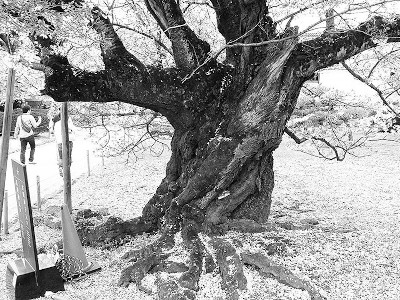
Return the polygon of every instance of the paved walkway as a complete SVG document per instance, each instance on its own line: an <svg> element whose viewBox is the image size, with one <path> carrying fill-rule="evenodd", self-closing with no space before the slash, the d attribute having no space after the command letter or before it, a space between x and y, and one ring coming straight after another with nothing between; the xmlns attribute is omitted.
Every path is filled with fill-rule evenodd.
<svg viewBox="0 0 400 300"><path fill-rule="evenodd" d="M35 164L27 164L27 169L28 181L31 203L36 205L38 196L37 191L37 176L39 176L40 186L40 191L41 199L63 189L63 179L59 174L57 163L56 148L56 143L53 141L48 143L36 146L35 157ZM88 172L88 163L87 154L89 150L89 162L92 173L93 168L101 163L101 157L95 155L94 146L84 135L78 134L74 143L72 155L71 178L73 180ZM5 188L8 192L9 212L9 221L17 214L15 190L13 179L11 159L19 161L19 150L9 154L7 168L6 183ZM10 151L12 151L17 141L11 141L10 146ZM26 161L28 161L30 149L28 145L26 155Z"/></svg>

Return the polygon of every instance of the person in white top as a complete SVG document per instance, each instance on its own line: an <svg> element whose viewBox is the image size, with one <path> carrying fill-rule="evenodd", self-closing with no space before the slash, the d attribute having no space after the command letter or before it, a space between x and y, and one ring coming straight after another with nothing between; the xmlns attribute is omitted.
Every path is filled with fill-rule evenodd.
<svg viewBox="0 0 400 300"><path fill-rule="evenodd" d="M25 165L25 154L28 142L30 146L30 151L29 162L34 164L35 144L35 139L34 135L33 128L37 128L41 122L41 116L39 116L37 122L31 114L31 108L28 104L22 107L23 115L18 116L14 132L14 138L20 137L21 146L20 157L20 162Z"/></svg>
<svg viewBox="0 0 400 300"><path fill-rule="evenodd" d="M50 134L54 134L56 142L57 150L57 159L59 170L60 177L61 176L63 176L62 153L62 139L61 120L61 116L60 111L56 116L52 118L49 124ZM76 128L73 123L71 118L69 116L68 120L69 142L69 153L70 163L72 163L72 152L74 137L74 133L76 132Z"/></svg>

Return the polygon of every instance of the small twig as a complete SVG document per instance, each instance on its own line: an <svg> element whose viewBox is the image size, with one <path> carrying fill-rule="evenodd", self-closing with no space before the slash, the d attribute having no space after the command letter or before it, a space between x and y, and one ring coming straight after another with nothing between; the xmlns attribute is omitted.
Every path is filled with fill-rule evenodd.
<svg viewBox="0 0 400 300"><path fill-rule="evenodd" d="M344 62L341 63L349 73L357 79L365 84L371 88L376 92L382 101L385 106L386 106L397 116L400 114L388 103L383 95L382 91L376 86L368 80L364 78L360 75L358 74Z"/></svg>
<svg viewBox="0 0 400 300"><path fill-rule="evenodd" d="M285 126L284 132L290 137L298 144L300 144L308 140L309 139L302 137L304 138L301 138L297 137L295 133L290 130L286 127Z"/></svg>

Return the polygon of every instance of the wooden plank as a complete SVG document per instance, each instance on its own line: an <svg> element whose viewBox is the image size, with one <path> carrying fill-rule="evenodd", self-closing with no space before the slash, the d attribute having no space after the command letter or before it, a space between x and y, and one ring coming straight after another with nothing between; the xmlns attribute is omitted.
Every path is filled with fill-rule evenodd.
<svg viewBox="0 0 400 300"><path fill-rule="evenodd" d="M2 136L2 140L0 152L0 221L3 213L3 207L5 188L6 175L8 158L9 144L10 135L11 131L11 127L13 108L12 104L13 100L15 80L15 70L12 68L9 69L6 94L6 98L4 114L3 121ZM1 228L1 221L0 223L0 230Z"/></svg>
<svg viewBox="0 0 400 300"><path fill-rule="evenodd" d="M71 186L70 159L69 152L70 152L68 124L68 102L63 102L61 109L61 120L62 142L62 161L63 169L64 191L64 202L68 207L70 212L72 212Z"/></svg>

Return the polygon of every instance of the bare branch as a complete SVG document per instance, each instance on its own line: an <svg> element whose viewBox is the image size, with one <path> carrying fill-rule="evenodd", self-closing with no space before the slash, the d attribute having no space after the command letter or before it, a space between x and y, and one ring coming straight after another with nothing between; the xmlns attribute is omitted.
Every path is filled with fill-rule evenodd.
<svg viewBox="0 0 400 300"><path fill-rule="evenodd" d="M156 43L162 48L166 51L173 56L173 54L171 50L159 39L149 34L147 34L136 29L125 25L115 23L111 23L112 25L125 29L132 31L150 39L151 39Z"/></svg>
<svg viewBox="0 0 400 300"><path fill-rule="evenodd" d="M367 77L368 78L370 78L372 75L374 71L381 62L385 60L384 59L390 55L392 55L397 52L400 51L400 49L395 49L387 53L381 57L379 59L376 63L371 69Z"/></svg>
<svg viewBox="0 0 400 300"><path fill-rule="evenodd" d="M329 158L324 155L318 150L319 154L323 157L329 160L331 160L335 159L338 161L342 161L344 160L344 156L342 157L340 157L337 149L337 146L332 145L331 143L324 138L318 137L312 137L313 141L314 140L320 141L326 145L330 148L331 148L335 155L335 157L333 158Z"/></svg>
<svg viewBox="0 0 400 300"><path fill-rule="evenodd" d="M387 101L384 96L382 91L375 85L370 81L358 74L348 65L344 62L341 63L350 74L357 79L365 84L371 88L377 93L379 97L382 101L385 106L387 106L397 117L398 113L395 110Z"/></svg>

